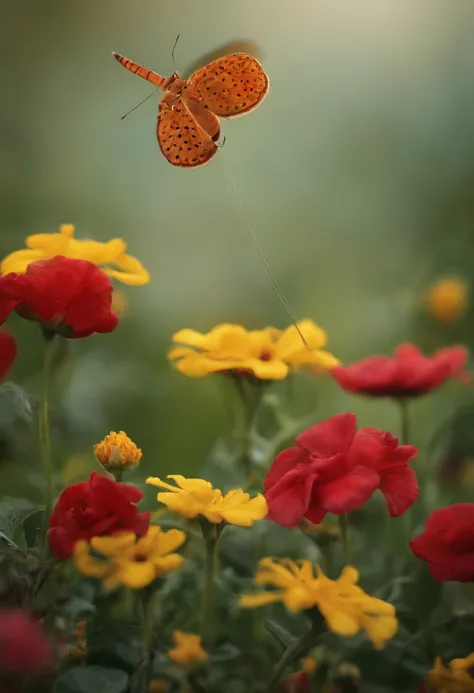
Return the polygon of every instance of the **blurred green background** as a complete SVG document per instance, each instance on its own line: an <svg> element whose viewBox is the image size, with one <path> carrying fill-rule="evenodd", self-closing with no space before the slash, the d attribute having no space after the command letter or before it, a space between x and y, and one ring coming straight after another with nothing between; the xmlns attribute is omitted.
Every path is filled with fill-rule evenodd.
<svg viewBox="0 0 474 693"><path fill-rule="evenodd" d="M284 328L288 321L253 252L239 209L225 174L225 162L253 228L296 318L311 317L329 332L329 349L346 362L377 353L389 353L398 342L412 339L428 350L473 339L472 310L453 326L440 326L424 314L422 299L429 282L452 273L470 282L474 257L474 44L472 40L474 5L468 0L360 0L356 2L309 0L242 0L233 3L214 0L131 0L64 2L57 0L0 0L0 44L2 48L0 131L0 254L22 247L27 234L57 231L60 223L75 223L77 237L123 238L152 274L149 286L126 288L131 307L115 333L70 344L72 356L58 381L56 431L59 464L74 453L90 453L91 445L111 430L125 429L144 451L143 467L134 474L197 473L217 437L230 430L229 393L217 378L190 380L174 371L165 358L172 333L184 326L206 331L219 322L239 322L252 329L269 324ZM111 57L113 49L165 75L172 73L171 47L180 32L176 61L182 73L206 52L233 39L249 39L259 44L272 87L264 104L248 117L224 122L225 146L208 166L192 171L173 169L160 154L155 135L158 94L122 122L119 117L148 94L150 85L126 72ZM315 420L346 410L357 411L361 425L383 426L398 434L398 413L389 401L376 403L347 396L329 379L300 376L295 390L300 413L319 400ZM17 422L11 411L1 424L6 435L15 430L13 447L5 452L3 486L14 492L26 483L24 470L38 466L33 424ZM451 411L470 404L470 390L452 384L413 406L415 443L421 446ZM20 352L11 377L31 395L34 410L41 356L36 326L11 317L9 325L20 341ZM21 398L10 389L5 397L21 410Z"/></svg>

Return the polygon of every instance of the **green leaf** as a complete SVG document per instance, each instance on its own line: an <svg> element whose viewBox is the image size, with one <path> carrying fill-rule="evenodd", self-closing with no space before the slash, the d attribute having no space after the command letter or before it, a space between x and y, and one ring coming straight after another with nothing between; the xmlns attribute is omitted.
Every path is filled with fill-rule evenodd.
<svg viewBox="0 0 474 693"><path fill-rule="evenodd" d="M24 549L26 548L26 542L23 527L24 522L31 516L41 510L41 508L27 500L19 498L14 498L4 497L0 502L0 538L6 541L14 547Z"/></svg>
<svg viewBox="0 0 474 693"><path fill-rule="evenodd" d="M291 646L296 642L297 638L290 633L283 627L274 621L270 620L266 620L264 624L265 628L281 643L287 648Z"/></svg>
<svg viewBox="0 0 474 693"><path fill-rule="evenodd" d="M75 667L59 675L54 686L53 693L125 693L128 687L129 681L129 676L123 671L116 669L109 669L98 666L82 666Z"/></svg>
<svg viewBox="0 0 474 693"><path fill-rule="evenodd" d="M87 660L89 664L106 664L112 667L119 667L131 674L141 662L144 656L141 630L138 626L115 624L110 623L92 633L88 638L88 651Z"/></svg>

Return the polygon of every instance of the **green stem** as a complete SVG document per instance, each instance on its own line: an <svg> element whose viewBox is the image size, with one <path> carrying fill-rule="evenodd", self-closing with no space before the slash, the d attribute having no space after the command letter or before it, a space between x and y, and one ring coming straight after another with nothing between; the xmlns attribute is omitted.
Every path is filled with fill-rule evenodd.
<svg viewBox="0 0 474 693"><path fill-rule="evenodd" d="M143 673L143 693L147 693L149 689L152 676L154 653L154 609L153 609L155 590L154 588L150 589L145 588L142 593L142 631L143 645L146 658Z"/></svg>
<svg viewBox="0 0 474 693"><path fill-rule="evenodd" d="M277 685L280 681L288 666L289 666L298 659L306 655L317 642L319 638L321 629L314 621L312 628L303 635L285 651L276 666L271 680L267 689L267 693L272 693L277 689Z"/></svg>
<svg viewBox="0 0 474 693"><path fill-rule="evenodd" d="M327 577L331 578L333 571L333 553L331 545L325 545L321 550L323 555L325 568Z"/></svg>
<svg viewBox="0 0 474 693"><path fill-rule="evenodd" d="M408 400L402 398L399 400L400 404L401 420L401 441L402 445L406 445L410 443L410 432L409 417Z"/></svg>
<svg viewBox="0 0 474 693"><path fill-rule="evenodd" d="M350 557L349 534L349 529L347 515L339 515L338 519L341 532L342 545L343 553L343 557L345 565L350 564Z"/></svg>
<svg viewBox="0 0 474 693"><path fill-rule="evenodd" d="M41 539L42 550L44 554L47 552L47 532L54 499L53 466L51 448L50 428L49 405L50 389L53 367L58 339L55 334L43 331L45 346L41 389L39 403L39 440L40 454L43 470L45 488L44 495L44 512L43 529Z"/></svg>
<svg viewBox="0 0 474 693"><path fill-rule="evenodd" d="M123 474L123 470L121 469L116 469L118 470L114 470L113 475L115 479L116 482L121 482L122 480Z"/></svg>
<svg viewBox="0 0 474 693"><path fill-rule="evenodd" d="M212 630L212 610L214 590L214 582L216 567L216 549L218 538L218 532L217 525L213 525L204 520L201 524L205 549L205 557L204 584L202 602L202 614L201 637L204 644L211 638Z"/></svg>
<svg viewBox="0 0 474 693"><path fill-rule="evenodd" d="M251 456L252 440L255 418L260 405L264 389L262 383L257 382L253 388L253 393L246 388L244 379L240 376L233 376L233 382L241 403L242 409L241 421L238 432L238 438L240 447L239 454L239 461L242 465L246 474L250 477L252 470L252 461Z"/></svg>

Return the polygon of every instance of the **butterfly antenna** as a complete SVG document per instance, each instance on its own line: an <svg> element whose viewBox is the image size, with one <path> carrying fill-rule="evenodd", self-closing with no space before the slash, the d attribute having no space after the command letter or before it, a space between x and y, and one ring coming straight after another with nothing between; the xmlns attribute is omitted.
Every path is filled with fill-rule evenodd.
<svg viewBox="0 0 474 693"><path fill-rule="evenodd" d="M252 243L253 248L257 256L266 277L272 287L288 317L297 331L304 345L309 349L310 348L302 332L291 313L288 300L278 283L266 259L262 249L252 229L236 187L231 178L229 170L222 155L220 158L223 164L229 185L232 191L244 221L245 227Z"/></svg>
<svg viewBox="0 0 474 693"><path fill-rule="evenodd" d="M130 110L128 112L121 116L121 120L125 119L125 118L143 104L160 89L159 87L152 92L144 99Z"/></svg>
<svg viewBox="0 0 474 693"><path fill-rule="evenodd" d="M178 34L175 40L172 50L171 54L173 63L175 70L176 72L177 70L177 66L175 60L175 50L177 46L180 36L180 34Z"/></svg>

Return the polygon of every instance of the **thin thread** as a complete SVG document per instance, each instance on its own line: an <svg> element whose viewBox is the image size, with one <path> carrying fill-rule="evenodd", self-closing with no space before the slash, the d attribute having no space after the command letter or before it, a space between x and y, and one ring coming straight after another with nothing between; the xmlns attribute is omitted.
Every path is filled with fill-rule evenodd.
<svg viewBox="0 0 474 693"><path fill-rule="evenodd" d="M228 168L221 152L219 157L222 162L227 178L227 184L233 194L244 222L245 228L250 239L255 252L267 279L272 287L287 315L294 326L306 347L311 350L305 338L291 313L288 300L278 283L266 259L262 249L252 229L236 187L233 182Z"/></svg>

